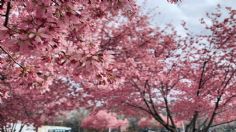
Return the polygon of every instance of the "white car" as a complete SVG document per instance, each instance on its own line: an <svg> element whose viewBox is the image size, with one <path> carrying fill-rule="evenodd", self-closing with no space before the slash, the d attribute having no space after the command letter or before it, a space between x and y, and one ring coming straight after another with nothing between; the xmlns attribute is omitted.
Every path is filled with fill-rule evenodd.
<svg viewBox="0 0 236 132"><path fill-rule="evenodd" d="M38 132L71 132L71 128L69 127L55 126L42 126L38 128Z"/></svg>

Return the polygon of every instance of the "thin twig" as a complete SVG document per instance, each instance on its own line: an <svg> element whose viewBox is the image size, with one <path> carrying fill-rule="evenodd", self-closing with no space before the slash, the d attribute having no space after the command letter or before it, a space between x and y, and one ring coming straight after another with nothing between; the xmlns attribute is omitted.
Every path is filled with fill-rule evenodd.
<svg viewBox="0 0 236 132"><path fill-rule="evenodd" d="M8 56L13 62L19 66L24 70L25 70L25 67L20 64L11 56L9 52L7 52L1 45L0 48L4 53L8 55Z"/></svg>

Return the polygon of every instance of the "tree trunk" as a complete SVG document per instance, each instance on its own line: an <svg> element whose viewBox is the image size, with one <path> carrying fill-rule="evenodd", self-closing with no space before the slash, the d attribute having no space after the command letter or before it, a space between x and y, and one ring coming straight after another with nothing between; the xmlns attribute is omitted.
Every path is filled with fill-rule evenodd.
<svg viewBox="0 0 236 132"><path fill-rule="evenodd" d="M35 127L36 131L37 132L38 132L38 126Z"/></svg>
<svg viewBox="0 0 236 132"><path fill-rule="evenodd" d="M22 132L23 128L24 128L24 124L22 124L19 131L17 132Z"/></svg>
<svg viewBox="0 0 236 132"><path fill-rule="evenodd" d="M3 125L1 128L1 131L4 132L5 132L4 129Z"/></svg>

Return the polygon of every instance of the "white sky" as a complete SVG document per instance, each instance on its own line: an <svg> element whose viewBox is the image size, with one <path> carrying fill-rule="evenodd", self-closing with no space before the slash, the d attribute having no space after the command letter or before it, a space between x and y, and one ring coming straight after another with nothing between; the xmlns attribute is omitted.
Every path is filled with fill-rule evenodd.
<svg viewBox="0 0 236 132"><path fill-rule="evenodd" d="M218 6L216 5L219 4L223 7L228 6L233 7L231 8L236 9L236 0L182 0L182 2L177 4L171 4L166 1L168 0L137 0L139 5L147 12L149 12L156 7L159 7L151 12L156 14L161 11L161 14L155 16L151 21L152 23L162 27L163 26L167 23L171 23L172 24L176 27L179 32L183 31L180 24L181 24L182 20L186 21L187 25L188 25L189 29L195 33L203 33L204 31L199 21L201 18L205 17L206 12L212 12L217 11L214 9ZM143 4L143 1L147 1L146 4Z"/></svg>

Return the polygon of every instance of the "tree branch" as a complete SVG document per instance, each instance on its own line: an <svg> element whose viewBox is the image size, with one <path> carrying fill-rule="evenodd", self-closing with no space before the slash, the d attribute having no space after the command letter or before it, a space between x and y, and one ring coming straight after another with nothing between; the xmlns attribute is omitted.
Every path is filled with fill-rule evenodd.
<svg viewBox="0 0 236 132"><path fill-rule="evenodd" d="M168 101L166 97L164 97L164 100L166 108L167 115L169 118L171 122L172 126L176 128L176 126L172 116L172 114L169 108Z"/></svg>
<svg viewBox="0 0 236 132"><path fill-rule="evenodd" d="M7 54L10 59L16 64L24 70L25 70L25 67L20 64L11 56L9 52L7 52L1 45L0 48L5 54Z"/></svg>
<svg viewBox="0 0 236 132"><path fill-rule="evenodd" d="M210 126L212 129L212 127L216 127L222 125L231 123L236 121L236 119L234 119L229 121L228 121L216 124Z"/></svg>
<svg viewBox="0 0 236 132"><path fill-rule="evenodd" d="M208 124L203 130L203 132L207 132L208 130L211 126L216 115L217 115L216 111L218 110L220 101L222 96L221 94L220 96L218 96L216 101L214 109L211 116Z"/></svg>
<svg viewBox="0 0 236 132"><path fill-rule="evenodd" d="M206 71L206 68L208 61L209 60L205 61L204 60L203 65L201 69L201 73L200 78L198 85L198 87L196 95L198 98L200 95L200 90L202 89L204 80L204 75ZM192 126L193 132L195 132L196 123L199 113L196 109L193 116L193 117L190 122L186 127L186 130L187 132L190 127L191 126Z"/></svg>
<svg viewBox="0 0 236 132"><path fill-rule="evenodd" d="M6 27L8 27L9 18L11 6L11 3L9 2L7 2L7 7L5 16L5 20L3 25Z"/></svg>

